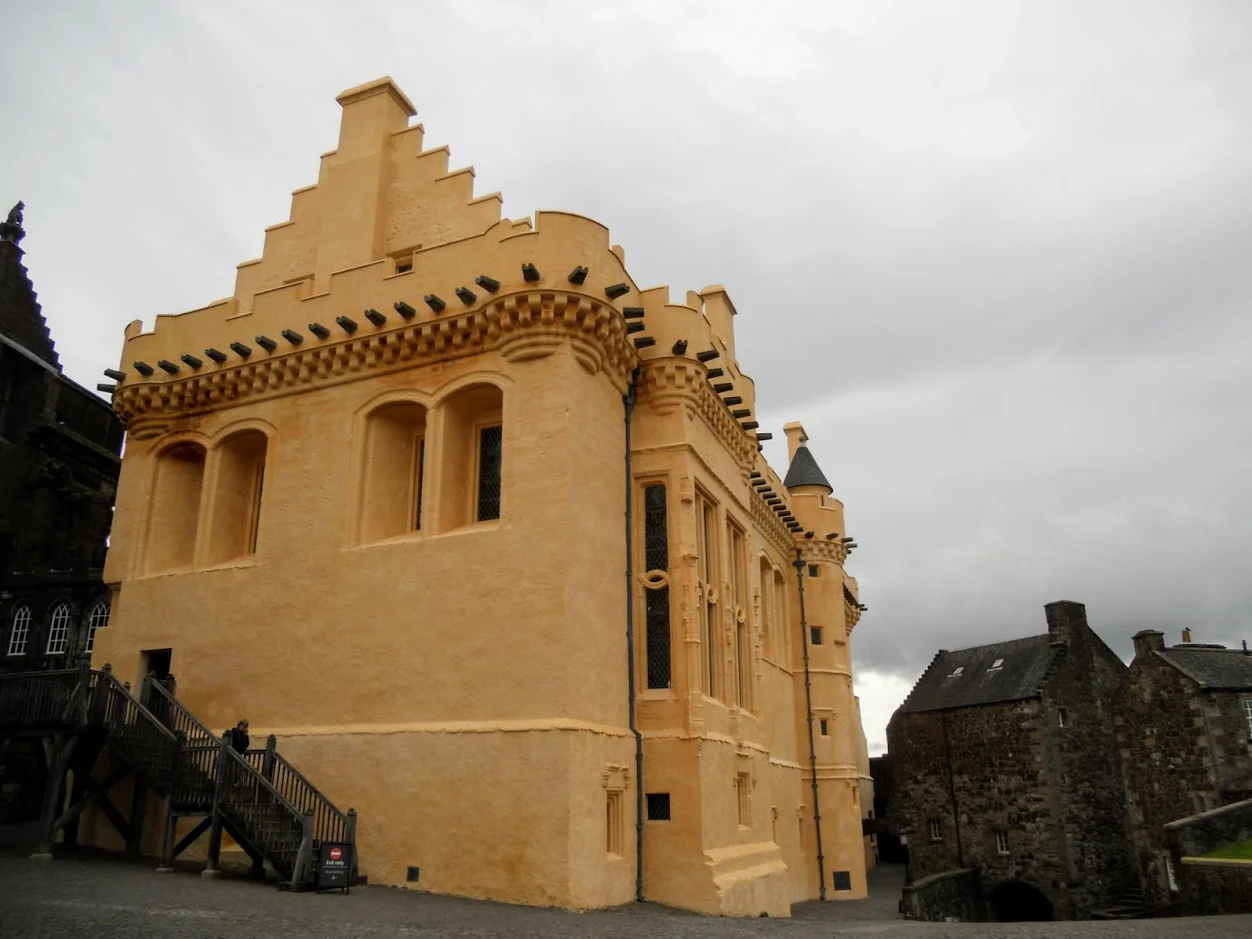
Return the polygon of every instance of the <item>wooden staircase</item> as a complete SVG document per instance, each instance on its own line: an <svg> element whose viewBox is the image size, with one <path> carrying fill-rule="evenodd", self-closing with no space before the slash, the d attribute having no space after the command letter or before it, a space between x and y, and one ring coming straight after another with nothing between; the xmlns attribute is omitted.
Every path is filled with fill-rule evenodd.
<svg viewBox="0 0 1252 939"><path fill-rule="evenodd" d="M303 889L313 882L317 849L322 841L355 844L356 812L342 812L279 753L272 735L263 749L237 753L227 741L214 734L157 681L145 680L138 699L105 666L103 670L0 674L0 740L21 736L43 737L49 772L37 857L49 856L56 833L74 821L90 805L99 804L135 849L144 818L141 792L150 790L163 799L167 813L160 869L169 869L176 857L207 831L209 835L207 874L218 871L222 830L228 831L249 855L258 874L268 862L290 889ZM108 799L108 791L130 773L136 777L136 794L129 823L119 824L119 812ZM102 746L110 745L125 765L104 780L90 779L90 771ZM67 769L88 779L71 808L57 815ZM178 817L201 816L202 820L180 842L174 841Z"/></svg>

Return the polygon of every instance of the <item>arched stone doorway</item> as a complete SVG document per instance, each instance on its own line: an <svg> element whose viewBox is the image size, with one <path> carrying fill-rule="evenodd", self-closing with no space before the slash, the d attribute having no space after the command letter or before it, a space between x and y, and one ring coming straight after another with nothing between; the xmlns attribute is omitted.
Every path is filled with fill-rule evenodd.
<svg viewBox="0 0 1252 939"><path fill-rule="evenodd" d="M1038 889L1023 881L1012 880L1000 883L988 894L990 918L996 921L1007 922L1034 921L1050 921L1054 919L1052 902Z"/></svg>

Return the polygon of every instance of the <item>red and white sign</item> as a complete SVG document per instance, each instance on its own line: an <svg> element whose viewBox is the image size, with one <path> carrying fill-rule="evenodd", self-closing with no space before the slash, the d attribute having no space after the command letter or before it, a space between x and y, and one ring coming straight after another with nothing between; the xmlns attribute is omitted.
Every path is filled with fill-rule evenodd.
<svg viewBox="0 0 1252 939"><path fill-rule="evenodd" d="M329 852L329 858L333 861L339 861L342 856L342 851L340 847L334 845Z"/></svg>

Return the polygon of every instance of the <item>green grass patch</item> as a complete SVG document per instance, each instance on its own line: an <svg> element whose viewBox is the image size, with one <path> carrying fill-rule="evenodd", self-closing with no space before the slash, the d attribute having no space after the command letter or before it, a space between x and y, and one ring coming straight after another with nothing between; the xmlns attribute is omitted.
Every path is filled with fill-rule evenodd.
<svg viewBox="0 0 1252 939"><path fill-rule="evenodd" d="M1252 860L1252 839L1224 846L1205 855L1206 858Z"/></svg>

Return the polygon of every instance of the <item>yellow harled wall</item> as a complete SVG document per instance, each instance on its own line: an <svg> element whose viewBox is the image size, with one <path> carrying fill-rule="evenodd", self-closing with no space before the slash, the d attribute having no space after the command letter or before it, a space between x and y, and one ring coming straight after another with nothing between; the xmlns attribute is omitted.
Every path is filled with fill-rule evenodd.
<svg viewBox="0 0 1252 939"><path fill-rule="evenodd" d="M796 554L800 552L809 622L823 624L828 641L810 649L814 713L829 722L815 741L828 898L865 895L859 724L846 643L856 619L855 582L843 574L843 508L826 492L787 492L732 409L756 410L753 383L737 369L730 297L714 286L671 305L666 288L639 291L601 224L555 211L518 222L501 219L499 195L474 197L471 170L450 170L447 148L425 151L410 103L388 78L343 93L339 147L322 157L317 185L294 193L290 221L267 229L263 257L240 265L235 295L199 310L128 327L114 407L129 423L106 577L116 592L112 623L97 636L93 662L139 681L144 650L170 648L180 698L214 730L248 716L256 739L276 733L281 751L340 806L358 809L360 867L373 883L404 885L407 866L421 867L420 890L587 909L634 898L636 770L627 703L623 394L636 376L632 450L638 715L644 742L644 792L670 794L671 819L645 821L644 892L648 899L712 913L789 915L791 902L818 896ZM503 426L500 519L473 521L478 429ZM646 593L670 587L670 687L647 688ZM643 490L666 486L669 570L646 570ZM765 479L814 538L787 530L751 483ZM413 513L416 436L423 437L421 530L397 521L394 507ZM698 506L708 505L715 535L705 548L696 525ZM729 525L742 531L741 574L732 573ZM711 385L724 381L743 402L728 407ZM852 890L834 892L832 872L849 871Z"/></svg>

